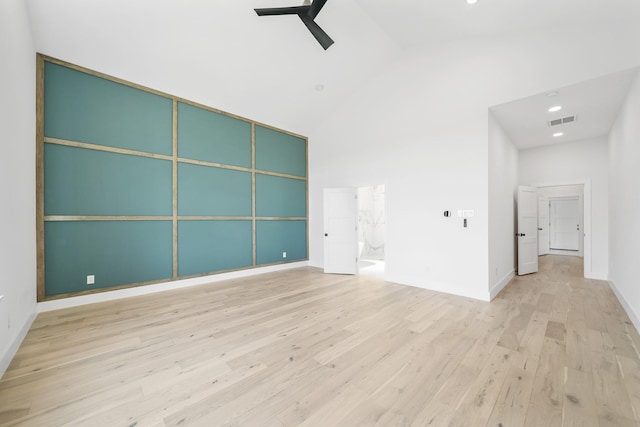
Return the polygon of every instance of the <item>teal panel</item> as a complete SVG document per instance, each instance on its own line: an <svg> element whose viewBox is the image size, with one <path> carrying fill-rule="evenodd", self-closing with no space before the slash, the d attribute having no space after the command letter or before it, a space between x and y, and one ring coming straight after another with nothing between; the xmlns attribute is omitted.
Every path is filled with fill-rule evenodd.
<svg viewBox="0 0 640 427"><path fill-rule="evenodd" d="M178 157L212 162L251 168L251 123L182 103L178 103Z"/></svg>
<svg viewBox="0 0 640 427"><path fill-rule="evenodd" d="M264 217L306 217L306 181L301 180L260 174L256 174L256 215Z"/></svg>
<svg viewBox="0 0 640 427"><path fill-rule="evenodd" d="M195 221L178 221L178 246L179 276L186 276L204 273L210 273L218 271L252 266L252 221Z"/></svg>
<svg viewBox="0 0 640 427"><path fill-rule="evenodd" d="M206 166L178 163L178 215L214 216L251 216L252 208L251 209L252 195L251 174L252 173Z"/></svg>
<svg viewBox="0 0 640 427"><path fill-rule="evenodd" d="M48 296L60 294L171 278L172 274L172 221L72 221L68 222L45 222L45 294ZM86 285L87 275L95 275L95 285Z"/></svg>
<svg viewBox="0 0 640 427"><path fill-rule="evenodd" d="M45 144L44 157L44 183L45 215L172 215L172 165L171 161L50 144Z"/></svg>
<svg viewBox="0 0 640 427"><path fill-rule="evenodd" d="M277 131L259 126L256 126L255 132L256 156L256 168L260 170L275 172L304 177L307 177L307 153L306 140Z"/></svg>
<svg viewBox="0 0 640 427"><path fill-rule="evenodd" d="M161 96L45 61L44 106L45 123L44 128L45 136L127 149L172 155L172 100Z"/></svg>
<svg viewBox="0 0 640 427"><path fill-rule="evenodd" d="M257 264L267 264L286 261L290 261L307 259L307 240L306 221L300 220L278 220L276 221L257 221L256 228ZM285 259L282 257L284 251L287 255Z"/></svg>

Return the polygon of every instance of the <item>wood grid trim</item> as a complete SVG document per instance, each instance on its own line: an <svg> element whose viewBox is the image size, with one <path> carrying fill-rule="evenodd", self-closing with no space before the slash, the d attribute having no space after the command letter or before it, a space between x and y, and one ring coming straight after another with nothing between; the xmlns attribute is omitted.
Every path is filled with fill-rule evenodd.
<svg viewBox="0 0 640 427"><path fill-rule="evenodd" d="M180 163L192 164L253 173L292 179L307 181L308 177L294 175L257 169L254 162L254 167L250 168L206 161L177 157L160 154L100 145L68 140L58 138L44 137L44 142L46 143L93 150L113 153L130 155L142 157L173 161ZM176 151L177 149L177 134L176 136Z"/></svg>
<svg viewBox="0 0 640 427"><path fill-rule="evenodd" d="M249 119L156 90L41 54L37 54L37 86L36 179L36 199L37 203L36 222L37 246L37 292L39 301L126 288L172 280L201 276L245 269L307 260L309 248L308 233L308 139L302 135ZM52 296L45 296L45 255L44 230L46 222L63 222L67 221L171 221L173 233L172 240L172 277L160 280L155 280L105 288L101 288ZM54 64L169 99L172 103L172 154L168 155L128 149L44 136L44 82L46 62ZM44 144L52 144L85 149L168 161L172 161L172 212L171 216L161 215L44 215ZM252 221L252 266L187 276L180 276L178 269L178 221L232 221L235 220ZM245 167L178 157L178 102L249 123L251 127L251 167ZM216 216L178 215L178 167L180 163L246 172L251 174L251 216ZM306 258L265 264L257 264L257 253L256 230L258 221L306 221ZM256 169L256 148L255 143L256 125L304 140L306 157L305 162L306 177ZM256 217L256 174L292 179L305 182L306 194L306 217Z"/></svg>

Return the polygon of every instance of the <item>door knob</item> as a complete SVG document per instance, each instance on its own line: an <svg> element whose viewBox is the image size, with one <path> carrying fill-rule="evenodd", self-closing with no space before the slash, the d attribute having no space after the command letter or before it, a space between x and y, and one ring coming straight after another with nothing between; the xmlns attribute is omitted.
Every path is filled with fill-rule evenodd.
<svg viewBox="0 0 640 427"><path fill-rule="evenodd" d="M542 231L544 229L542 228L538 228L539 231Z"/></svg>
<svg viewBox="0 0 640 427"><path fill-rule="evenodd" d="M324 233L324 236L327 237L328 237L328 233Z"/></svg>

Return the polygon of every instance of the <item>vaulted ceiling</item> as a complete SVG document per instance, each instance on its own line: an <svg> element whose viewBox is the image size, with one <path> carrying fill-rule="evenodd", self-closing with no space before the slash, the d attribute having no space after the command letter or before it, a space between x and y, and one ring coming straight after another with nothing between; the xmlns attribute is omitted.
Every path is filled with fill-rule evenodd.
<svg viewBox="0 0 640 427"><path fill-rule="evenodd" d="M316 19L319 25L335 40L335 44L325 52L296 16L258 17L252 8L297 5L302 0L27 0L35 46L39 52L233 113L305 134L316 126L352 93L404 56L455 40L489 37L508 37L515 33L542 31L560 26L588 31L589 27L622 22L637 22L640 17L640 2L633 0L482 0L471 6L463 0L329 0Z"/></svg>

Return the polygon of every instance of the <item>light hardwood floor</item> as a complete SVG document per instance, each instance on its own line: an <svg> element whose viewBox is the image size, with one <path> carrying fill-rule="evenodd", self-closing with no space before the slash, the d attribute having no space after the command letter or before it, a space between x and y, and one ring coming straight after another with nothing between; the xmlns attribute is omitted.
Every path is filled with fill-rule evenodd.
<svg viewBox="0 0 640 427"><path fill-rule="evenodd" d="M606 282L581 279L582 261L577 257L548 256L541 258L540 273L514 279L491 304L381 281L375 278L325 275L310 267L186 289L40 314L0 384L0 424L34 426L176 426L181 425L302 426L636 426L640 413L640 338Z"/></svg>

